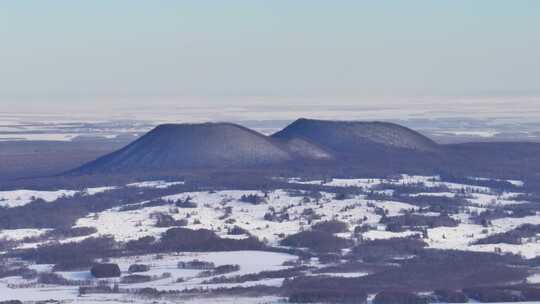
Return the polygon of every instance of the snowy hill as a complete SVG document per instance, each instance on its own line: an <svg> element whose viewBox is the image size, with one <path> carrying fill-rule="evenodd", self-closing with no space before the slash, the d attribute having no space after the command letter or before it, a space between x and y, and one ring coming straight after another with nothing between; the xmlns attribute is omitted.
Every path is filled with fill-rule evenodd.
<svg viewBox="0 0 540 304"><path fill-rule="evenodd" d="M274 138L285 139L289 139L297 138L307 140L322 147L337 153L353 153L357 151L365 149L370 146L379 146L393 148L401 148L422 151L433 151L438 148L437 144L428 138L412 130L396 124L381 122L337 121L331 121L308 119L300 118L282 130L271 136Z"/></svg>
<svg viewBox="0 0 540 304"><path fill-rule="evenodd" d="M147 170L166 170L187 168L216 167L249 167L286 162L292 159L291 155L277 143L263 135L238 125L227 123L205 123L203 124L174 124L160 125L136 141L120 150L100 158L83 166L74 171L84 173Z"/></svg>

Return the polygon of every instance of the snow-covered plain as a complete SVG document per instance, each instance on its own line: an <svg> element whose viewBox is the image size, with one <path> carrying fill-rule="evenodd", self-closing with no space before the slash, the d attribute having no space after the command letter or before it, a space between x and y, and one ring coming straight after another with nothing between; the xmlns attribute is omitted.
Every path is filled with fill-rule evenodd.
<svg viewBox="0 0 540 304"><path fill-rule="evenodd" d="M25 239L25 238L36 237L41 235L48 231L48 229L7 229L3 230L0 230L0 239L5 239L15 241L19 241Z"/></svg>
<svg viewBox="0 0 540 304"><path fill-rule="evenodd" d="M367 194L374 191L391 195L393 191L384 185L421 185L424 192L411 193L409 197L462 198L468 202L459 213L449 215L460 222L456 227L426 227L424 239L430 248L466 250L488 252L498 251L519 254L527 258L540 256L540 237L525 239L521 244L490 244L474 245L473 242L494 234L506 232L527 223L540 224L539 214L520 217L506 217L492 220L489 228L472 221L473 214L494 208L528 203L515 198L522 193L495 191L487 187L446 182L437 176L417 176L403 175L386 179L367 178L315 180L287 179L293 186L298 184L353 188L359 190L339 199L332 191L321 190L318 196L303 190L277 189L265 191L253 190L229 190L184 192L160 197L171 204L146 207L143 201L130 205L128 209L118 207L91 214L78 220L75 227L94 227L97 232L88 236L58 240L62 242L79 241L87 237L111 235L120 243L146 236L158 237L169 228L156 226L155 213L167 214L176 220L188 219L188 229L210 229L223 238L246 238L250 235L231 235L228 231L237 225L253 236L273 246L279 246L282 237L308 229L316 223L335 219L347 224L349 231L336 235L358 242L358 235L353 232L354 228L361 225L370 228L360 233L363 240L387 239L417 235L422 236L421 232L412 229L399 232L387 231L386 226L380 222L383 215L389 217L411 213L426 216L439 216L440 212L424 212L417 206L401 201L399 197L388 196L388 200L370 200ZM152 267L146 274L155 277L150 283L120 284L120 288L134 288L151 287L160 290L178 290L197 287L208 289L240 286L245 287L258 285L281 286L283 278L265 279L240 283L202 284L210 277L199 277L199 271L176 268L177 262L197 259L217 264L240 264L240 270L226 275L231 276L256 273L263 271L284 269L283 263L295 260L296 256L280 253L248 251L237 252L183 253L166 254L159 257L151 255L115 258L110 262L118 263L124 275L131 264L147 264ZM24 300L40 300L54 298L85 303L119 302L132 301L144 303L143 299L133 299L126 295L93 295L77 296L77 288L72 286L34 286L22 289L12 288L22 278L10 277L0 279L0 297L17 298ZM0 193L9 198L10 208L32 201L32 196L51 202L63 195L93 195L107 191L112 191L120 187L105 186L79 191L64 190L50 191L19 190ZM0 239L22 240L27 237L34 237L46 233L45 229L16 229L0 231ZM126 188L147 188L164 189L185 183L156 180L129 184ZM92 280L88 271L58 272L67 280ZM363 272L338 273L330 272L324 275L355 277L367 275ZM209 298L199 299L182 298L187 303L197 303L226 300ZM270 213L288 215L286 219L270 220L264 217ZM33 269L43 272L51 271L52 265L32 265ZM251 204L244 199L250 196L257 196L264 199L261 203ZM259 303L264 299L242 298L238 303ZM178 201L194 203L190 208L182 208L175 205ZM271 303L283 300L278 297L268 297L263 300ZM532 274L528 279L531 283L539 281L538 274ZM19 244L23 248L38 246L42 243ZM512 185L522 188L524 182L511 180ZM315 219L307 219L306 213L318 215ZM321 267L315 260L310 266Z"/></svg>
<svg viewBox="0 0 540 304"><path fill-rule="evenodd" d="M432 188L437 187L446 187L451 190L478 191L487 192L491 190L487 187L484 187L472 185L461 184L441 181L440 176L424 176L403 174L392 178L383 179L377 178L343 179L335 178L325 180L304 180L297 178L291 178L287 180L289 183L306 184L320 185L338 187L357 187L366 189L370 189L385 184L401 185L416 184L423 184L424 186ZM514 183L518 183L521 181L511 181Z"/></svg>
<svg viewBox="0 0 540 304"><path fill-rule="evenodd" d="M182 261L198 260L212 262L217 266L231 264L240 265L240 270L229 274L227 276L250 274L266 271L280 270L291 266L282 266L285 261L297 260L296 256L280 253L257 251L230 251L228 252L211 252L205 253L187 252L155 256L157 255L149 255L117 258L110 261L119 264L123 276L129 275L128 269L131 264L145 264L151 267L150 271L141 274L153 276L157 278L150 282L129 284L122 283L118 284L121 289L132 289L150 287L159 290L180 290L201 287L207 289L214 289L223 287L264 285L271 286L280 286L283 279L270 279L234 284L203 284L202 282L213 277L199 277L200 270L178 269L177 264ZM50 299L74 301L88 303L99 303L113 301L123 302L133 300L130 295L98 294L92 294L78 297L78 286L58 286L37 284L15 288L15 285L28 282L19 277L0 278L0 300L9 299L18 299L24 301L41 301ZM89 271L78 271L66 272L56 272L66 279L75 280L85 280L94 281L97 285L97 280L93 279ZM53 265L36 265L32 268L41 271L49 272ZM119 282L119 279L108 279L109 283ZM138 298L136 303L145 303L144 299ZM164 272L171 275L163 276Z"/></svg>
<svg viewBox="0 0 540 304"><path fill-rule="evenodd" d="M155 180L153 181L146 181L134 183L127 184L128 187L148 188L163 189L168 188L172 186L179 185L183 185L184 183L183 181L169 182L161 180Z"/></svg>
<svg viewBox="0 0 540 304"><path fill-rule="evenodd" d="M394 216L419 209L415 206L407 203L392 200L384 201L370 201L363 193L337 200L334 193L322 192L319 198L310 198L307 193L291 192L285 189L271 191L236 190L187 192L161 197L172 204L123 211L119 208L114 208L86 216L77 221L76 227L96 227L97 233L91 236L106 235L114 236L117 241L126 241L148 236L159 237L167 228L155 226L155 219L151 216L156 213L165 213L177 220L188 219L188 228L193 229L211 229L224 238L240 238L248 236L229 235L227 231L235 226L248 230L252 235L273 245L278 245L283 235L289 235L305 229L317 222L335 219L346 222L351 230L359 224L372 226L373 229L363 234L364 239L376 239L408 236L418 234L416 231L388 232L379 223L381 216L377 209L385 210L387 216ZM479 212L491 207L525 203L513 199L520 193L496 193L485 187L444 182L437 176L418 176L402 175L391 179L332 179L324 181L303 181L299 179L289 179L290 183L318 184L335 187L354 187L367 190L387 184L421 184L429 188L445 186L442 192L413 193L409 196L435 196L454 197L460 194L470 202L468 210ZM540 215L524 218L506 218L494 221L492 226L487 233L481 225L471 223L468 214L461 213L452 216L462 222L456 227L441 227L428 229L428 245L438 248L449 248L484 251L494 250L493 246L480 245L471 246L470 242L488 235L507 231L521 224L540 221ZM27 190L20 190L27 195L21 197L21 204L30 200L31 194L51 200L67 193L73 195L75 191L61 190L52 193ZM184 182L169 182L158 180L128 184L127 187L136 187L164 189ZM511 252L518 252L528 256L536 254L537 250L527 249L526 245L501 246ZM288 213L290 219L281 221L268 221L263 217L271 211ZM256 195L264 198L264 204L250 204L240 200L243 195ZM196 204L196 208L176 208L172 202L188 200ZM303 215L306 210L312 210L321 218L310 224ZM3 230L3 236L18 239L27 232ZM100 187L83 190L89 195L115 189L115 187ZM12 205L16 191L8 192Z"/></svg>
<svg viewBox="0 0 540 304"><path fill-rule="evenodd" d="M117 189L117 187L111 186L105 186L103 187L88 188L83 191L83 192L88 195L94 195L100 193Z"/></svg>
<svg viewBox="0 0 540 304"><path fill-rule="evenodd" d="M0 191L0 206L7 207L17 207L25 205L36 199L42 199L47 202L52 202L63 196L72 196L78 191L70 190L44 191L34 190L26 190L22 190L6 191Z"/></svg>
<svg viewBox="0 0 540 304"><path fill-rule="evenodd" d="M139 238L147 235L158 236L168 228L154 227L154 220L150 218L152 213L167 213L179 220L189 217L189 228L194 229L203 228L213 230L223 237L229 237L226 231L234 226L241 227L262 240L266 240L272 244L277 245L281 234L290 235L310 226L301 213L308 209L312 209L322 217L320 221L338 219L346 222L353 226L358 224L359 220L366 224L377 224L381 217L375 213L375 208L368 206L368 201L362 196L353 197L342 200L334 200L334 194L323 192L319 201L305 201L303 196L292 196L283 190L277 190L264 193L260 191L227 190L214 192L188 192L162 198L170 201L185 200L189 197L191 202L197 203L197 208L177 208L174 213L170 213L172 206L161 206L125 211L121 211L117 208L90 215L77 221L77 226L86 227L95 227L100 235L112 235L118 240L125 241ZM388 201L377 204L386 210L389 216L398 215L404 210L415 209L415 206L401 202ZM270 208L277 210L286 208L290 217L289 221L268 221L263 218ZM262 197L266 196L266 203L257 205L241 202L242 195L258 195ZM228 224L226 219L234 219L234 224ZM231 212L229 216L222 218L227 210Z"/></svg>
<svg viewBox="0 0 540 304"><path fill-rule="evenodd" d="M23 206L37 199L41 199L47 202L53 202L62 197L71 197L76 194L89 195L95 195L100 193L117 189L119 187L113 186L103 186L101 187L87 188L83 190L67 190L63 189L51 191L19 189L19 190L0 191L0 207L6 207L10 208ZM185 184L183 181L169 182L160 180L156 181L147 181L136 183L132 183L125 186L129 187L149 188L164 189L172 186Z"/></svg>
<svg viewBox="0 0 540 304"><path fill-rule="evenodd" d="M373 226L371 230L361 235L365 239L379 239L417 235L417 231L392 232L386 231L379 223L381 216L376 209L382 208L386 212L386 216L394 216L419 209L416 206L398 201L371 201L362 194L338 200L333 193L321 192L321 197L316 199L306 199L306 195L290 192L284 189L264 192L249 190L233 190L188 192L162 197L171 202L188 199L197 204L197 208L175 208L171 205L144 208L126 211L115 208L81 218L76 225L82 227L96 227L98 235L111 235L120 241L127 241L150 235L158 237L168 228L154 227L155 222L150 216L155 213L166 213L178 220L187 218L191 229L211 229L222 237L242 238L248 236L228 235L228 230L235 226L245 229L252 235L273 245L278 245L283 235L288 235L307 229L310 225L303 215L304 210L313 209L321 218L313 223L335 219L345 222L351 229L360 224ZM336 187L355 187L367 190L386 184L416 184L420 183L429 188L445 186L446 191L410 194L412 196L438 196L453 197L464 194L470 204L469 211L479 212L492 207L524 203L513 198L520 193L496 193L487 187L444 182L437 176L417 176L403 175L393 179L334 179L326 181L302 181L298 179L288 180L292 183L318 184ZM438 248L489 251L494 251L496 246L507 252L519 253L527 257L540 254L540 248L537 244L505 245L470 245L471 242L489 235L508 231L522 224L540 222L540 215L522 218L505 218L493 221L493 225L488 229L480 225L472 223L468 214L461 213L452 216L462 222L456 227L440 227L427 229L429 247ZM271 209L277 211L287 211L289 220L279 221L267 221L264 217ZM266 198L263 204L252 204L241 201L242 195L255 195ZM157 182L146 182L149 187L162 187L165 183ZM352 237L352 232L339 234L343 237ZM431 214L423 213L426 217Z"/></svg>

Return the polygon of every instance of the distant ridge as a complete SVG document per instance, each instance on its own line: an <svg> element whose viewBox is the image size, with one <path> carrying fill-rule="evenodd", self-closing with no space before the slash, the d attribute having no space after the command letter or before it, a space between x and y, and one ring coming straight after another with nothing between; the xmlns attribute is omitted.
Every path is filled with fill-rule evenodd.
<svg viewBox="0 0 540 304"><path fill-rule="evenodd" d="M438 149L438 144L422 134L400 125L386 122L339 121L320 120L300 118L282 130L272 135L273 138L284 140L300 139L305 140L329 151L340 154L350 154L370 148L395 148L412 150L422 152L434 151Z"/></svg>

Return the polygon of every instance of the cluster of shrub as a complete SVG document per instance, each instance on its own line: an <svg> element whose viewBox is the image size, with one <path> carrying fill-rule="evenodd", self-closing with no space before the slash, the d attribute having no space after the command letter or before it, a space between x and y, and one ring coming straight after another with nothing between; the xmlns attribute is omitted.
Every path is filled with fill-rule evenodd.
<svg viewBox="0 0 540 304"><path fill-rule="evenodd" d="M470 287L459 289L438 289L429 294L419 294L414 291L420 289L414 286L399 288L382 289L378 291L372 301L373 304L416 304L439 303L466 303L471 300L483 303L540 301L540 290L539 286L523 285L507 285L505 286L492 286ZM342 278L335 278L331 279L323 277L299 277L285 280L283 285L284 291L289 296L289 302L296 303L318 303L322 302L341 303L367 303L367 294L373 292L361 284L356 285L353 281Z"/></svg>
<svg viewBox="0 0 540 304"><path fill-rule="evenodd" d="M161 198L157 198L152 200L139 203L123 205L117 208L121 212L138 210L151 207L157 207L162 206L171 205L171 201L165 200Z"/></svg>
<svg viewBox="0 0 540 304"><path fill-rule="evenodd" d="M21 241L27 243L33 242L32 243L38 242L51 241L56 241L67 238L72 238L77 237L88 236L93 234L97 232L97 229L94 227L70 227L66 228L62 227L63 228L58 228L49 230L38 236L30 237L26 237Z"/></svg>
<svg viewBox="0 0 540 304"><path fill-rule="evenodd" d="M179 208L197 208L197 203L193 202L191 197L189 196L187 196L184 200L180 199L176 200L174 203L175 206Z"/></svg>
<svg viewBox="0 0 540 304"><path fill-rule="evenodd" d="M320 214L316 213L316 211L312 208L307 208L302 211L301 216L308 224L310 224L314 221L319 220L323 217Z"/></svg>
<svg viewBox="0 0 540 304"><path fill-rule="evenodd" d="M482 224L488 222L498 219L505 218L520 218L529 216L533 216L540 212L540 204L536 203L532 203L528 203L512 204L508 205L498 206L483 211L475 215L471 216L471 220L478 224Z"/></svg>
<svg viewBox="0 0 540 304"><path fill-rule="evenodd" d="M266 202L266 198L264 197L262 197L256 194L245 194L241 196L239 200L241 202L247 203L255 205L261 204Z"/></svg>
<svg viewBox="0 0 540 304"><path fill-rule="evenodd" d="M79 286L78 293L80 295L92 294L93 293L106 294L119 293L120 291L119 286L115 283L112 287L108 284L99 284L96 286Z"/></svg>
<svg viewBox="0 0 540 304"><path fill-rule="evenodd" d="M517 201L524 201L536 203L540 203L540 192L532 192L530 193L524 193L513 196L511 199Z"/></svg>
<svg viewBox="0 0 540 304"><path fill-rule="evenodd" d="M0 251L6 251L11 250L11 249L16 247L20 242L15 241L10 239L4 238L0 238Z"/></svg>
<svg viewBox="0 0 540 304"><path fill-rule="evenodd" d="M519 285L515 286L487 286L466 288L462 291L467 297L480 302L517 302L540 301L540 289L536 286Z"/></svg>
<svg viewBox="0 0 540 304"><path fill-rule="evenodd" d="M266 246L255 238L251 237L240 239L222 239L213 231L205 229L192 230L184 228L171 228L164 233L159 241L148 249L164 252L177 251L222 251L245 250L258 250L262 249Z"/></svg>
<svg viewBox="0 0 540 304"><path fill-rule="evenodd" d="M372 187L372 190L392 190L396 196L407 195L419 193L427 193L446 192L450 192L450 190L445 184L431 187L426 186L423 182L409 183L400 184L394 183L389 183L385 182L376 185Z"/></svg>
<svg viewBox="0 0 540 304"><path fill-rule="evenodd" d="M255 238L251 237L243 239L222 239L213 231L205 229L192 230L190 229L177 227L168 229L159 239L149 236L136 240L129 241L125 245L125 249L132 253L154 253L180 251L221 251L244 250L258 250L266 248L265 245Z"/></svg>
<svg viewBox="0 0 540 304"><path fill-rule="evenodd" d="M239 286L233 287L223 287L211 289L203 287L187 288L180 290L160 290L148 287L132 289L122 289L121 292L127 293L146 298L157 298L175 295L187 294L191 296L195 294L203 294L209 296L239 296L243 295L251 297L256 297L260 295L279 295L282 288L263 285L254 285L256 286L243 287Z"/></svg>
<svg viewBox="0 0 540 304"><path fill-rule="evenodd" d="M203 261L196 259L195 260L189 261L181 261L177 263L177 268L182 269L201 270L205 270L214 269L216 265L212 262Z"/></svg>
<svg viewBox="0 0 540 304"><path fill-rule="evenodd" d="M257 239L252 237L241 239L232 239L220 238L215 232L205 229L192 230L178 227L168 229L159 239L149 236L123 243L116 242L113 237L106 236L98 237L91 237L78 242L45 244L37 247L20 251L16 255L25 259L47 264L58 264L67 267L87 266L89 262L99 258L110 257L133 254L141 254L184 251L222 251L245 250L261 250L267 247Z"/></svg>
<svg viewBox="0 0 540 304"><path fill-rule="evenodd" d="M536 237L540 232L540 225L530 224L524 224L509 231L501 233L494 234L481 239L475 241L474 244L498 244L500 243L513 244L517 245L522 244L523 239L526 238Z"/></svg>
<svg viewBox="0 0 540 304"><path fill-rule="evenodd" d="M79 193L71 197L60 197L52 204L41 199L37 199L26 205L12 208L0 208L0 229L41 228L68 228L74 226L77 220L91 213L100 212L115 207L121 207L121 210L137 209L152 206L168 204L173 203L159 198L165 196L179 193L185 191L194 191L198 189L196 185L189 186L185 185L180 185L172 187L160 189L154 188L149 188L142 191L135 191L129 187L120 187L114 190L90 195ZM146 203L139 204L146 201Z"/></svg>
<svg viewBox="0 0 540 304"><path fill-rule="evenodd" d="M284 207L280 210L276 211L274 207L270 206L264 216L264 220L274 222L278 222L289 221L290 219L290 214L286 211L290 208L294 206L292 205Z"/></svg>
<svg viewBox="0 0 540 304"><path fill-rule="evenodd" d="M462 211L463 207L471 204L469 203L465 197L459 196L452 197L442 196L418 195L413 196L407 195L399 195L395 193L391 195L376 192L372 192L367 195L368 200L379 201L398 201L410 204L422 208L426 211L431 212L437 212L443 214L456 214Z"/></svg>
<svg viewBox="0 0 540 304"><path fill-rule="evenodd" d="M464 177L456 175L448 174L441 174L440 178L442 181L461 184L477 186L490 188L490 189L501 192L508 191L519 191L521 188L512 183L508 181L494 178L493 179L485 178L481 179L468 177Z"/></svg>
<svg viewBox="0 0 540 304"><path fill-rule="evenodd" d="M385 216L381 218L380 222L386 225L386 230L394 232L401 232L407 230L415 230L429 228L444 227L455 227L459 225L459 221L452 218L447 215L432 216L428 216L417 214L404 214L406 215L395 216L389 217Z"/></svg>
<svg viewBox="0 0 540 304"><path fill-rule="evenodd" d="M488 253L447 250L424 249L416 253L413 258L393 260L401 266L356 279L357 283L374 290L382 288L390 289L421 288L430 290L441 289L460 289L481 284L506 284L511 282L522 281L528 276L527 269L523 267L515 267L521 265L522 261L518 256L500 255L493 253Z"/></svg>
<svg viewBox="0 0 540 304"><path fill-rule="evenodd" d="M54 285L75 286L80 285L85 283L81 281L72 281L67 279L56 273L39 273L37 276L37 283L42 284Z"/></svg>
<svg viewBox="0 0 540 304"><path fill-rule="evenodd" d="M374 303L408 303L445 302L449 303L462 302L466 297L482 301L487 298L484 293L500 293L501 287L496 288L497 292L490 289L481 289L483 296L475 295L471 292L471 286L503 286L510 283L522 281L529 275L520 256L510 255L500 255L493 253L427 249L421 240L410 238L399 238L401 239L376 240L364 242L355 247L349 255L344 257L350 260L345 263L328 266L316 272L320 276L296 276L292 279L285 280L283 287L292 302L327 302L362 303L360 292L380 294ZM324 272L348 272L354 270L371 273L361 277L346 277L324 276ZM521 287L520 296L512 299L531 299L538 289ZM408 292L418 290L436 290L435 295L425 298ZM516 293L516 287L508 288L503 294ZM498 297L502 300L509 300L509 297ZM357 262L358 258L362 258L365 262Z"/></svg>
<svg viewBox="0 0 540 304"><path fill-rule="evenodd" d="M137 274L132 274L121 277L120 282L126 284L133 284L150 282L150 281L163 279L172 277L171 273L166 272L158 276L145 275Z"/></svg>
<svg viewBox="0 0 540 304"><path fill-rule="evenodd" d="M18 253L18 256L29 260L33 260L41 264L62 264L84 262L98 258L117 255L119 252L119 245L112 237L105 236L101 237L93 237L87 238L79 242L57 243L41 245L35 248L24 250Z"/></svg>
<svg viewBox="0 0 540 304"><path fill-rule="evenodd" d="M313 225L310 230L302 231L295 234L291 234L280 241L281 246L308 248L316 252L336 252L342 249L352 246L352 241L333 235L336 233L347 231L348 227L345 223L337 221L329 221L327 222L323 222Z"/></svg>
<svg viewBox="0 0 540 304"><path fill-rule="evenodd" d="M282 287L286 296L288 294L289 302L296 303L366 303L367 299L367 292L354 283L349 280L344 280L344 278L339 277L303 276L290 279L285 279Z"/></svg>
<svg viewBox="0 0 540 304"><path fill-rule="evenodd" d="M91 268L95 263L93 259L88 258L84 257L73 257L73 258L66 260L61 261L55 264L52 269L54 271L74 271L87 270Z"/></svg>
<svg viewBox="0 0 540 304"><path fill-rule="evenodd" d="M415 237L408 237L406 238L396 238L372 240L364 241L352 248L350 255L357 259L361 259L368 262L378 262L395 258L406 257L417 254L423 251L427 244L423 241Z"/></svg>
<svg viewBox="0 0 540 304"><path fill-rule="evenodd" d="M120 269L118 265L113 263L97 263L99 264L95 264L91 267L90 272L94 278L107 278L120 277L121 273Z"/></svg>
<svg viewBox="0 0 540 304"><path fill-rule="evenodd" d="M150 270L150 266L145 264L133 264L129 266L128 271L130 273L135 273L146 272Z"/></svg>
<svg viewBox="0 0 540 304"><path fill-rule="evenodd" d="M341 263L335 262L324 266L319 268L312 271L315 274L325 275L327 273L374 273L383 271L391 268L400 267L393 263L373 263L358 261L355 259L351 259ZM321 260L321 256L319 256L319 261Z"/></svg>
<svg viewBox="0 0 540 304"><path fill-rule="evenodd" d="M18 276L29 279L30 278L34 278L36 275L36 271L30 269L21 263L8 263L4 262L0 257L0 278L2 278Z"/></svg>
<svg viewBox="0 0 540 304"><path fill-rule="evenodd" d="M155 212L150 215L150 218L154 220L155 222L155 226L158 227L178 227L187 226L188 224L188 220L184 218L184 219L177 220L169 214L164 213L160 212Z"/></svg>
<svg viewBox="0 0 540 304"><path fill-rule="evenodd" d="M154 279L153 276L147 275L134 274L130 274L130 275L123 276L120 280L121 283L128 284L144 283L152 281Z"/></svg>
<svg viewBox="0 0 540 304"><path fill-rule="evenodd" d="M232 227L227 229L227 234L230 235L250 235L249 231L239 226L235 225Z"/></svg>
<svg viewBox="0 0 540 304"><path fill-rule="evenodd" d="M199 274L200 277L205 277L221 275L239 271L240 270L240 266L236 264L226 264L224 265L220 265L210 270L207 270L200 273Z"/></svg>
<svg viewBox="0 0 540 304"><path fill-rule="evenodd" d="M346 232L348 231L348 227L347 223L337 220L330 220L326 221L323 221L316 223L310 227L313 230L323 231L329 233L341 233Z"/></svg>
<svg viewBox="0 0 540 304"><path fill-rule="evenodd" d="M264 271L257 273L224 277L226 276L216 277L212 278L203 282L203 284L208 284L237 283L242 283L250 281L259 281L264 279L283 278L290 278L302 275L308 270L310 270L310 268L306 266L300 266L280 270L270 271Z"/></svg>

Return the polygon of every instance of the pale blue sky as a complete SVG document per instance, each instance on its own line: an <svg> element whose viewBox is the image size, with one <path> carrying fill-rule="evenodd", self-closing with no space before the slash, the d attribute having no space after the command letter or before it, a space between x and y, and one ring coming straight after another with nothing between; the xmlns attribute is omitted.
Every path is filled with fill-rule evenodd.
<svg viewBox="0 0 540 304"><path fill-rule="evenodd" d="M7 0L0 2L0 102L14 100L72 100L110 97L199 96L358 96L393 95L540 95L540 1L455 0L441 1L278 1L172 1L102 0L80 1Z"/></svg>

